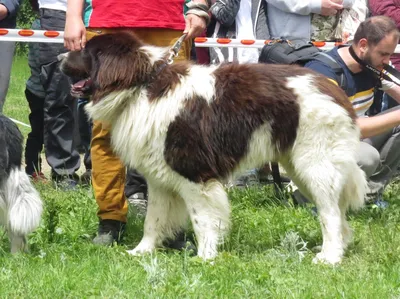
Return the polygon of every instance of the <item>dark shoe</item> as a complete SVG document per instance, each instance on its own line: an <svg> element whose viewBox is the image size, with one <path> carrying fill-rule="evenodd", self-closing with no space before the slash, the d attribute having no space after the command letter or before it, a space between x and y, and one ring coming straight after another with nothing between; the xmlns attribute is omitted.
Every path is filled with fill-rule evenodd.
<svg viewBox="0 0 400 299"><path fill-rule="evenodd" d="M113 245L115 243L119 243L122 241L123 235L125 231L126 223L120 221L114 220L107 219L103 220L100 220L98 230L98 234L92 241L95 245L109 246Z"/></svg>
<svg viewBox="0 0 400 299"><path fill-rule="evenodd" d="M52 180L54 184L55 187L60 189L64 191L75 191L77 188L79 180L79 175L75 174L68 176L63 176L52 173Z"/></svg>
<svg viewBox="0 0 400 299"><path fill-rule="evenodd" d="M90 185L91 183L92 178L92 174L91 169L87 169L81 176L80 178L81 184L86 185Z"/></svg>
<svg viewBox="0 0 400 299"><path fill-rule="evenodd" d="M54 181L55 186L63 191L74 191L77 189L78 183L77 181L72 179L66 178L65 179L58 181Z"/></svg>
<svg viewBox="0 0 400 299"><path fill-rule="evenodd" d="M292 194L292 198L295 204L301 206L305 206L311 202L305 197L305 196L301 194L301 193L297 188Z"/></svg>
<svg viewBox="0 0 400 299"><path fill-rule="evenodd" d="M233 187L239 188L241 189L249 187L253 187L258 186L260 182L258 176L257 171L255 170L251 170L249 171L248 171L243 175L236 179L233 183Z"/></svg>
<svg viewBox="0 0 400 299"><path fill-rule="evenodd" d="M174 240L169 240L165 241L163 245L167 248L181 251L185 250L187 251L191 251L195 255L197 251L195 246L193 242L191 240L187 239L185 233L180 231Z"/></svg>
<svg viewBox="0 0 400 299"><path fill-rule="evenodd" d="M140 192L138 193L136 193L128 197L129 207L130 208L132 208L134 210L134 214L140 217L144 217L146 215L147 209L147 194Z"/></svg>
<svg viewBox="0 0 400 299"><path fill-rule="evenodd" d="M378 194L368 193L365 198L366 206L369 207L381 209L385 209L389 207L389 203L386 201L384 201L381 194Z"/></svg>

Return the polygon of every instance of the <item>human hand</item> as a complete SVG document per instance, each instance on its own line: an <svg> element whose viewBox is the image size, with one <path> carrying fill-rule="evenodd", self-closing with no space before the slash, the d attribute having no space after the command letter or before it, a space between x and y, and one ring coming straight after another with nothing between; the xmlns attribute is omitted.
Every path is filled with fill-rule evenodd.
<svg viewBox="0 0 400 299"><path fill-rule="evenodd" d="M321 0L321 15L326 16L331 16L336 15L339 10L343 9L343 0Z"/></svg>
<svg viewBox="0 0 400 299"><path fill-rule="evenodd" d="M345 31L343 31L342 36L342 42L344 43L348 43L350 37L350 33Z"/></svg>
<svg viewBox="0 0 400 299"><path fill-rule="evenodd" d="M80 50L85 47L86 41L86 29L84 25L83 21L81 17L67 17L66 22L64 33L64 45L68 50L72 51L76 51Z"/></svg>
<svg viewBox="0 0 400 299"><path fill-rule="evenodd" d="M1 4L0 5L0 21L1 21L7 17L8 15L8 10L5 5Z"/></svg>
<svg viewBox="0 0 400 299"><path fill-rule="evenodd" d="M186 25L185 27L184 34L186 33L187 34L186 39L191 39L196 37L203 33L206 27L206 21L205 19L194 14L192 14L188 13L185 18Z"/></svg>

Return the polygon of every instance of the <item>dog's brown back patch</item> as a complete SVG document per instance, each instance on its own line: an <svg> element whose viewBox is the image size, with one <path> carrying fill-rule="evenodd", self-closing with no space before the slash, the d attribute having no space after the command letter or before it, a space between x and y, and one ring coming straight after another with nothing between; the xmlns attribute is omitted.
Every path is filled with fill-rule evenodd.
<svg viewBox="0 0 400 299"><path fill-rule="evenodd" d="M206 181L212 178L222 178L227 176L238 164L248 151L249 143L253 133L264 124L269 123L271 129L272 141L275 146L275 151L284 152L292 145L296 137L299 120L299 106L296 96L291 89L285 87L287 74L299 75L307 73L303 68L291 67L289 74L287 66L265 65L242 65L232 64L219 67L214 73L216 94L211 104L199 96L187 100L186 107L169 127L167 135L164 155L167 162L173 169L190 180L195 182Z"/></svg>

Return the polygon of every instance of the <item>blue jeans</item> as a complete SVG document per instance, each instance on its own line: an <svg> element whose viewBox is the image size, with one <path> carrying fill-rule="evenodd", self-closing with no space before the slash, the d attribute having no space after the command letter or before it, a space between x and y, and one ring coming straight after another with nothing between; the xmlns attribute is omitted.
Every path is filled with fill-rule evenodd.
<svg viewBox="0 0 400 299"><path fill-rule="evenodd" d="M382 106L381 111L384 111L394 107L398 105L399 105L399 103L391 97L385 93L383 96L382 102Z"/></svg>

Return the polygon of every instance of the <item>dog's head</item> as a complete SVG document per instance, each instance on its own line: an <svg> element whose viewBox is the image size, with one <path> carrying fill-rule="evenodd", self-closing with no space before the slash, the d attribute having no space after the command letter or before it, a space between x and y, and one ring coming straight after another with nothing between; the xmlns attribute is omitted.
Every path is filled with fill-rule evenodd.
<svg viewBox="0 0 400 299"><path fill-rule="evenodd" d="M122 30L121 32L101 35L95 37L88 41L84 49L80 51L69 52L62 58L61 67L62 72L71 78L80 79L84 79L73 85L71 92L77 97L90 95L94 104L112 92L130 89L135 87L139 87L147 83L151 80L158 63L166 57L167 53L166 49L150 47L143 44L134 34Z"/></svg>

